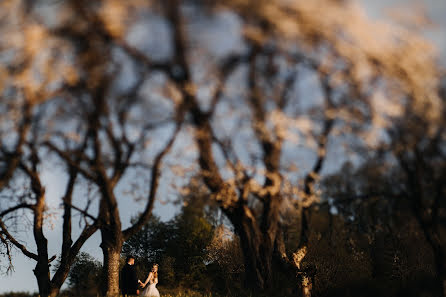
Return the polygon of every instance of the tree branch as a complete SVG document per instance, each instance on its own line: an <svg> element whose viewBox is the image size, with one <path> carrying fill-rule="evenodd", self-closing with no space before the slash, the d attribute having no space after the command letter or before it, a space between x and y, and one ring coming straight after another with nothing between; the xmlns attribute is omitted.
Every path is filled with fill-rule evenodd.
<svg viewBox="0 0 446 297"><path fill-rule="evenodd" d="M17 210L25 208L33 210L34 207L35 206L27 203L21 203L15 206L5 210L0 213L0 218L1 218L12 212L16 211Z"/></svg>
<svg viewBox="0 0 446 297"><path fill-rule="evenodd" d="M334 125L335 120L334 119L329 111L333 109L333 101L332 103L333 90L329 82L327 77L323 74L319 72L320 82L321 80L321 85L324 95L325 104L325 108L323 128L321 133L318 138L317 145L317 158L312 170L307 174L304 180L304 191L305 195L310 196L314 195L314 184L318 175L322 169L324 162L326 158L326 153L329 135Z"/></svg>
<svg viewBox="0 0 446 297"><path fill-rule="evenodd" d="M97 177L88 172L87 170L83 169L79 163L71 158L72 154L63 151L58 148L54 144L49 141L47 141L42 144L47 147L52 151L54 152L63 160L70 166L74 168L86 178L92 181L96 181Z"/></svg>
<svg viewBox="0 0 446 297"><path fill-rule="evenodd" d="M9 181L12 177L15 170L18 165L20 160L20 156L22 155L23 146L26 140L26 137L30 128L32 120L32 106L30 102L25 102L23 109L23 119L19 127L18 132L18 139L16 144L12 153L7 153L5 149L2 149L3 153L7 156L7 164L6 168L4 172L0 172L0 189L2 189Z"/></svg>
<svg viewBox="0 0 446 297"><path fill-rule="evenodd" d="M150 217L154 204L158 187L160 175L160 171L163 159L165 155L169 152L173 145L175 141L177 136L181 129L183 120L177 124L175 130L172 136L163 149L158 154L155 159L154 164L152 168L151 175L151 185L149 194L148 199L147 197L148 202L144 211L140 216L135 224L123 231L123 236L125 240L129 239L132 235L136 234L148 220Z"/></svg>
<svg viewBox="0 0 446 297"><path fill-rule="evenodd" d="M1 218L0 219L0 229L2 234L6 236L6 239L10 242L16 247L26 256L37 261L39 259L38 258L37 254L31 253L33 252L28 251L26 247L18 242L8 231L7 228Z"/></svg>

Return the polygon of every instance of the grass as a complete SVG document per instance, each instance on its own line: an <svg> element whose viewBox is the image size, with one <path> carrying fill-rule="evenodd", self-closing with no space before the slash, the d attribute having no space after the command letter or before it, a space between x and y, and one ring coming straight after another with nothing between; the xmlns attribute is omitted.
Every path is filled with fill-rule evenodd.
<svg viewBox="0 0 446 297"><path fill-rule="evenodd" d="M180 289L179 288L173 289L161 288L159 289L160 293L160 296L163 297L216 297L218 296L211 294L213 293L204 293L190 290Z"/></svg>
<svg viewBox="0 0 446 297"><path fill-rule="evenodd" d="M159 287L160 296L163 297L242 297L240 296L247 297L253 297L249 294L241 294L243 295L237 294L223 295L210 292L201 292L187 289L183 288L165 288L161 287L160 289Z"/></svg>

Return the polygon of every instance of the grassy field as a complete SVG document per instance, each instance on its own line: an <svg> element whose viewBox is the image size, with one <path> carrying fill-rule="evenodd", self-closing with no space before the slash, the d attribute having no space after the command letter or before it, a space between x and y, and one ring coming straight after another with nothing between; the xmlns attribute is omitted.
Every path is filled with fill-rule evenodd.
<svg viewBox="0 0 446 297"><path fill-rule="evenodd" d="M163 297L242 297L242 295L236 294L226 295L222 295L209 292L205 293L184 289L177 288L175 289L161 288L163 287L159 288L160 296ZM243 295L243 297L251 297L251 295Z"/></svg>
<svg viewBox="0 0 446 297"><path fill-rule="evenodd" d="M163 297L220 297L220 296L212 294L213 293L205 293L189 290L177 289L179 288L173 289L163 288L159 288L160 296Z"/></svg>

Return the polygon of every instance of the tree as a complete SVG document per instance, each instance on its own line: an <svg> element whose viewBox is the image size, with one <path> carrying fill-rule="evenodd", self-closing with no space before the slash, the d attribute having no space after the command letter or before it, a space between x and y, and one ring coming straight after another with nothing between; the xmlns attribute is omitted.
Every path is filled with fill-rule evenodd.
<svg viewBox="0 0 446 297"><path fill-rule="evenodd" d="M300 263L305 255L308 238L308 207L318 200L317 181L326 161L327 153L335 141L364 135L368 132L378 131L409 108L414 116L427 120L426 131L434 131L441 116L438 108L442 103L438 95L438 69L430 45L404 29L369 21L361 10L347 1L322 0L312 1L252 1L224 0L213 3L206 1L123 1L108 0L98 3L60 0L55 22L44 22L28 1L7 3L18 10L27 25L22 36L10 21L7 28L22 37L28 34L32 42L47 35L68 52L60 58L56 57L64 82L60 98L71 99L76 115L81 115L80 133L86 141L78 161L72 158L71 151L64 155L61 143L50 141L47 146L99 189L101 212L95 219L101 222L107 295L117 294L117 264L122 243L141 228L149 219L156 191L161 162L183 125L195 143L193 149L201 175L211 195L233 226L243 250L246 284L254 290L271 289L275 263L301 276L306 285L311 279L311 271L302 271ZM122 231L117 202L116 186L140 156L131 149L138 141L128 141L129 127L136 128L138 135L145 135L143 123L159 112L160 100L147 108L145 104L152 97L167 98L170 118L162 120L172 123L172 136L158 152L150 174L152 185L143 214L135 225ZM300 211L300 233L296 251L287 251L283 240L284 212L294 207ZM16 80L27 83L28 94L55 84L40 83L36 78L46 75L30 75L30 70ZM143 41L156 36L156 45L135 41L139 27L158 29L144 36ZM34 52L42 47L29 41L30 61L38 62ZM216 29L222 23L231 25L232 31ZM62 142L73 143L65 133ZM217 31L222 32L216 40L210 41ZM183 166L186 160L177 160L176 165ZM154 20L153 26L147 25L147 19ZM130 82L123 77L138 77ZM307 296L311 286L304 285ZM184 153L192 146L183 145ZM129 76L123 75L122 69L127 69ZM141 91L144 83L149 91Z"/></svg>
<svg viewBox="0 0 446 297"><path fill-rule="evenodd" d="M243 257L238 237L223 224L215 228L213 237L206 249L206 255L207 269L213 280L213 292L220 292L227 295L232 295L238 291L242 291L242 280L244 272Z"/></svg>
<svg viewBox="0 0 446 297"><path fill-rule="evenodd" d="M235 10L244 19L246 52L219 67L220 71L214 99L209 110L203 108L191 86L196 85L187 47L189 37L185 28L187 21L181 13L179 1L170 1L166 11L173 28L175 59L182 69L181 76L171 77L188 104L195 128L195 136L199 152L199 162L205 182L240 237L244 253L247 284L256 289L270 288L272 284L272 263L274 258L279 262L293 264L300 271L300 262L305 255L308 234L307 209L318 196L315 190L315 183L325 163L329 138L333 131L346 131L359 132L376 123L376 106L372 106L378 99L373 95L379 92L390 102L408 102L421 116L425 112L421 106L425 105L434 123L440 116L435 107L439 102L437 91L438 76L426 44L407 33L398 36L400 31L384 31L378 26L374 27L353 7L342 1L318 1L310 3L292 2L288 5L276 2L225 1L223 5ZM222 89L228 89L225 79L239 63L245 64L244 75L237 77L244 91L240 96L244 106L250 108L242 115L249 118L247 126L251 126L244 148L248 148L248 141L254 148L250 157L239 157L235 141L239 126L222 140L215 107L223 104ZM295 178L283 166L285 146L302 134L308 136L312 144L314 164L297 185L291 181ZM281 227L281 210L289 196L293 200L297 197L301 199L300 204L302 208L300 248L292 260L284 249ZM304 68L319 79L321 102L299 113L293 107L300 103L299 96L289 94L296 79L296 71ZM311 278L306 271L302 271L305 297L310 293L308 284ZM229 179L222 173L226 168L215 158L222 156L232 173ZM377 33L387 46L378 48L366 41L378 39ZM377 113L391 112L387 107ZM405 52L404 60L400 60L400 52ZM420 79L421 72L430 80ZM220 151L215 151L214 146L219 146ZM293 128L299 132L294 134Z"/></svg>
<svg viewBox="0 0 446 297"><path fill-rule="evenodd" d="M354 168L351 164L344 166L342 173L328 177L325 181L326 195L332 199L334 204L343 216L353 218L358 227L375 239L378 247L384 247L377 254L378 258L384 257L388 250L393 251L392 258L404 258L398 254L419 248L416 254L424 254L425 262L429 264L430 253L432 253L434 267L429 268L435 271L436 285L437 294L443 291L444 286L442 273L444 264L442 259L445 249L445 244L440 235L446 230L443 213L445 208L444 199L438 193L444 190L444 176L437 173L444 171L444 165L439 148L433 149L433 140L426 137L424 133L416 135L416 128L399 134L397 139L392 140L391 149L387 148L370 156L371 160L367 160L358 168ZM413 146L405 144L397 143L399 138L418 138ZM423 168L430 173L419 173L408 178L419 165L424 163ZM412 150L418 150L418 157L409 157ZM401 252L400 244L405 241L406 245ZM414 236L420 234L417 238L404 239L410 236ZM389 130L393 131L398 127L392 126ZM419 187L419 191L415 191L415 187ZM419 249L423 242L425 246ZM380 270L385 266L381 264Z"/></svg>
<svg viewBox="0 0 446 297"><path fill-rule="evenodd" d="M206 248L209 244L213 235L213 227L204 215L203 209L191 203L184 207L179 215L175 217L173 222L174 230L174 234L167 246L166 254L176 259L173 266L177 279L178 285L182 287L193 289L206 289L205 281L210 282L206 273L206 264L205 262L207 253ZM207 286L207 290L210 290L210 286Z"/></svg>
<svg viewBox="0 0 446 297"><path fill-rule="evenodd" d="M146 149L147 133L152 130L154 123L142 122L128 116L128 114L145 105L140 103L136 108L134 102L146 77L142 72L130 90L113 90L111 83L119 80L115 78L119 73L118 56L111 64L108 60L120 46L117 40L110 41L111 33L104 28L97 31L92 30L101 20L89 5L75 1L63 1L61 9L72 9L72 14L66 19L56 19L54 26L43 23L36 8L42 3L33 4L22 1L13 1L3 4L3 11L11 10L20 17L19 21L24 33L14 28L14 19L6 17L5 32L18 38L31 37L26 43L15 43L7 38L6 47L22 55L7 61L10 67L11 89L23 87L26 106L51 100L50 120L45 114L44 119L51 129L46 129L35 122L33 128L39 138L30 145L31 153L21 162L21 168L30 180L33 193L36 197L35 205L28 204L11 207L2 212L2 217L24 207L32 210L35 218L34 231L39 253L35 255L29 252L8 233L6 226L2 224L2 242L10 241L26 254L39 262L36 269L41 295L56 294L66 277L70 266L82 243L99 227L103 238L102 246L104 253L104 275L107 279L104 283L104 294L115 295L119 293L118 280L119 257L123 241L139 230L149 218L154 202L162 159L172 145L182 120L179 112L173 135L164 148L155 156L150 179L151 186L144 211L134 225L122 231L114 188L131 167L144 167L144 161L134 165L130 164L136 154L144 158L142 150ZM70 176L66 197L62 198L65 207L61 273L56 273L57 285L50 285L47 250L47 243L42 231L45 206L44 189L39 179L37 166L43 149L49 150L65 163ZM90 200L84 200L86 208L77 207L72 202L72 194L78 175L96 186L101 197L98 216L89 213ZM21 148L25 138L29 120L27 114L32 112L25 109L24 123L19 125L13 158L5 158L5 172L2 171L2 184L7 182L17 166L16 156L20 156ZM93 220L94 224L86 226L88 236L83 234L73 250L67 251L71 246L71 209L79 211L87 220ZM141 134L134 142L128 134L136 132L132 121L138 122ZM42 58L46 73L35 73L34 69ZM51 51L57 52L61 56L44 56ZM114 74L106 69L115 64ZM61 77L53 76L60 70ZM44 76L43 81L39 80L38 76ZM27 63L20 64L21 58ZM43 39L49 42L40 44ZM49 65L56 65L53 70ZM107 100L106 95L113 99Z"/></svg>
<svg viewBox="0 0 446 297"><path fill-rule="evenodd" d="M17 169L9 183L1 192L3 196L2 201L2 210L0 214L0 238L7 247L7 252L10 258L10 247L14 247L21 251L24 255L37 262L34 271L41 296L56 296L65 280L78 252L85 242L98 228L97 222L92 223L86 217L80 228L80 233L75 241L72 237L72 204L74 190L77 184L77 171L72 168L68 168L69 176L65 188L65 192L61 200L63 204L63 214L62 243L60 256L61 260L53 276L50 275L50 263L56 259L56 255L49 257L48 250L48 241L44 233L45 224L52 218L48 211L44 187L41 181L42 152L41 150L42 142L41 138L45 131L44 129L40 130L41 120L39 116L32 117L32 133L23 137L31 139L23 148L27 151L19 156ZM33 231L33 239L37 247L37 252L31 251L29 246L22 244L16 231L26 227L24 218L29 214L31 218L30 227Z"/></svg>
<svg viewBox="0 0 446 297"><path fill-rule="evenodd" d="M29 6L22 1L9 1L0 3L3 23L1 29L2 35L7 36L2 42L2 49L14 53L3 60L0 69L2 80L0 88L1 107L0 158L0 191L2 195L0 218L0 240L5 245L11 262L10 248L14 247L21 251L24 255L36 261L35 274L41 296L57 295L79 250L85 241L95 232L97 225L87 220L81 227L79 236L74 242L72 238L71 215L72 210L70 205L74 188L77 183L77 172L69 169L67 184L65 190L64 199L63 241L61 249L61 263L54 275L50 277L49 265L55 258L48 255L48 243L43 230L48 219L45 190L41 182L40 169L44 152L41 150L43 139L47 137L49 118L45 114L48 110L48 102L73 81L69 74L71 69L69 63L53 60L49 52L58 55L68 54L60 41L53 38L32 21L27 13ZM30 227L33 231L33 239L37 248L36 252L31 251L29 247L24 245L14 232L17 227L23 228L29 213L31 222Z"/></svg>
<svg viewBox="0 0 446 297"><path fill-rule="evenodd" d="M173 227L171 222L163 222L156 216L152 216L150 219L138 233L124 242L122 253L125 255L133 255L137 257L139 262L143 261L144 273L151 270L151 263L159 263L161 260L165 251L167 244L173 235Z"/></svg>
<svg viewBox="0 0 446 297"><path fill-rule="evenodd" d="M206 273L207 249L213 236L214 228L209 219L206 209L206 202L204 194L197 189L196 190L180 200L185 202L179 214L167 222L162 222L156 217L152 217L146 225L136 234L123 244L123 254L130 254L134 255L138 258L138 262L142 264L139 270L141 270L142 278L146 277L154 262L160 264L160 272L162 276L160 283L173 287L178 286L191 289L204 290L203 284L208 277Z"/></svg>
<svg viewBox="0 0 446 297"><path fill-rule="evenodd" d="M97 296L100 288L99 284L101 280L101 274L102 268L100 262L99 262L86 253L82 252L77 256L76 260L72 266L68 278L68 285L71 292L73 296Z"/></svg>

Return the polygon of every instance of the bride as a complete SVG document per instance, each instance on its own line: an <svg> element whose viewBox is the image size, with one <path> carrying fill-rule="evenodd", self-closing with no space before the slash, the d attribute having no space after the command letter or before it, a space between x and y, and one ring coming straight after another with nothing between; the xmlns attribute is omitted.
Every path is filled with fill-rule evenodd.
<svg viewBox="0 0 446 297"><path fill-rule="evenodd" d="M158 282L158 264L154 264L151 271L148 276L146 280L142 285L143 288L145 288L143 291L141 296L146 297L160 297L160 295L158 289L157 290L156 285ZM149 283L149 287L146 287L147 283Z"/></svg>

